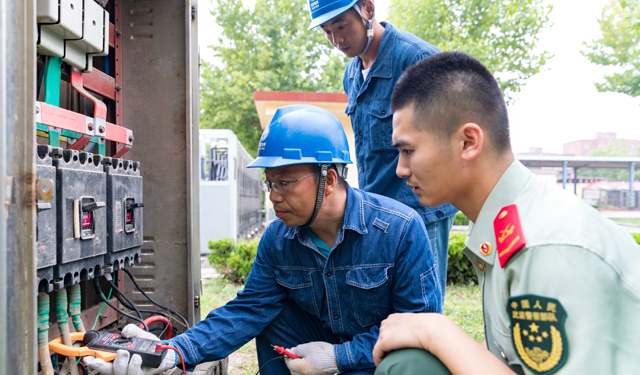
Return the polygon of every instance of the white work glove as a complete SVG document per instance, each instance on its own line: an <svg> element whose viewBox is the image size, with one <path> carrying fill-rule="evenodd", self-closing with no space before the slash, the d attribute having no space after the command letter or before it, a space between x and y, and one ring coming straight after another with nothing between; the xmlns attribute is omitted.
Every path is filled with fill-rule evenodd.
<svg viewBox="0 0 640 375"><path fill-rule="evenodd" d="M142 358L137 354L130 355L129 351L123 350L118 350L117 355L113 362L106 362L101 359L90 356L84 356L84 364L93 371L97 371L103 375L149 375L161 373L175 366L176 360L176 353L172 349L168 351L158 368L142 366ZM121 335L125 338L139 337L152 340L161 341L158 337L137 327L135 324L128 324L122 331Z"/></svg>
<svg viewBox="0 0 640 375"><path fill-rule="evenodd" d="M338 373L334 350L334 345L324 342L312 342L300 345L288 350L300 359L292 359L285 356L285 363L290 370L292 375L333 375Z"/></svg>

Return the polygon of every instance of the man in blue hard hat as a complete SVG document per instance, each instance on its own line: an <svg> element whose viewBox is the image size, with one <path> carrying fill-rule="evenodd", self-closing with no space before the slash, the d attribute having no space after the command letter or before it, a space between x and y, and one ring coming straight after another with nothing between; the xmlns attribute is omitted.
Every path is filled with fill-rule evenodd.
<svg viewBox="0 0 640 375"><path fill-rule="evenodd" d="M333 375L337 373L355 375L372 374L375 370L372 351L378 337L380 322L394 312L442 312L440 287L432 253L424 248L427 236L423 222L414 210L392 199L353 188L346 183L347 164L351 164L346 136L338 119L326 110L311 105L293 105L279 108L260 139L258 156L249 168L265 168L266 180L262 181L263 190L268 193L278 218L269 225L260 242L257 255L244 288L233 301L210 312L207 318L168 342L180 351L189 370L201 362L223 359L255 337L261 374ZM119 375L156 374L174 366L178 362L173 351L157 370L140 366L140 359L121 351L113 364L92 358L87 365L104 373ZM129 324L122 333L125 337L153 335ZM299 359L282 358L271 345L286 347Z"/></svg>
<svg viewBox="0 0 640 375"><path fill-rule="evenodd" d="M348 97L347 114L350 118L355 138L359 188L364 190L393 198L415 209L424 220L438 268L443 296L446 284L449 233L457 210L449 204L435 207L422 206L416 193L420 186L407 186L407 180L395 175L399 152L392 145L392 114L390 101L395 83L406 68L438 51L435 47L410 33L396 29L388 22L378 22L375 18L375 5L373 0L308 0L312 20L309 29L320 26L331 44L352 59L348 64L344 74L343 85Z"/></svg>

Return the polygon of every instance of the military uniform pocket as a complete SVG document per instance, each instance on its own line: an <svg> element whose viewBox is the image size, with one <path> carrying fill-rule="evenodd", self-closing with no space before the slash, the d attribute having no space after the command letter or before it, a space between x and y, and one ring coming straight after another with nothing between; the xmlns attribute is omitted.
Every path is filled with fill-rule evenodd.
<svg viewBox="0 0 640 375"><path fill-rule="evenodd" d="M379 267L372 267L356 268L347 272L346 277L346 282L350 287L351 301L351 305L356 321L363 327L370 326L379 323L389 315L392 311L392 307L390 302L391 276L388 275L389 266L383 266Z"/></svg>

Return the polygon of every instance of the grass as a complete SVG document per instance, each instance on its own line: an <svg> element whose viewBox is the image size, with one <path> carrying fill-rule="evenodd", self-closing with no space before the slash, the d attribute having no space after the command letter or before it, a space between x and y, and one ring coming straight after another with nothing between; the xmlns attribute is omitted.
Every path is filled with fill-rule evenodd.
<svg viewBox="0 0 640 375"><path fill-rule="evenodd" d="M468 334L481 343L484 339L484 331L480 290L478 286L457 284L447 286L445 301L444 313L455 322ZM203 294L201 310L202 319L206 318L208 312L217 307L222 306L234 298L243 286L228 283L220 278L208 279L203 281ZM252 375L259 371L254 339L229 356L228 375Z"/></svg>
<svg viewBox="0 0 640 375"><path fill-rule="evenodd" d="M640 225L640 218L631 219L613 218L612 221L619 223L625 224L629 224Z"/></svg>

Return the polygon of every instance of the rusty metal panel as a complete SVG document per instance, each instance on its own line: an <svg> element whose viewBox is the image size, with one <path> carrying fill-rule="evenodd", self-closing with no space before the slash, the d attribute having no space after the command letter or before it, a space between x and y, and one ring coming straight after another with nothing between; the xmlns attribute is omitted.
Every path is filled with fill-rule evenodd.
<svg viewBox="0 0 640 375"><path fill-rule="evenodd" d="M197 72L193 72L191 29L196 27L191 21L190 2L176 0L120 2L121 14L116 14L116 28L120 23L122 35L115 43L122 42L122 95L127 96L123 103L123 124L136 132L136 144L127 156L145 166L141 171L144 182L143 193L145 198L144 239L140 263L131 270L146 293L160 303L170 307L186 317L192 323L199 320L200 312L195 303L199 295L199 262L194 260L199 254L194 232L194 221L198 217L192 213L198 196L194 192L196 173L193 167L194 144L197 148L197 99L192 93L198 87ZM131 283L127 283L127 291L137 305L149 306L143 295L132 289Z"/></svg>
<svg viewBox="0 0 640 375"><path fill-rule="evenodd" d="M35 102L36 46L35 1L0 0L0 185L0 199L2 203L0 217L0 374L36 374L36 268L35 235L36 220L35 201L36 168L35 163Z"/></svg>

